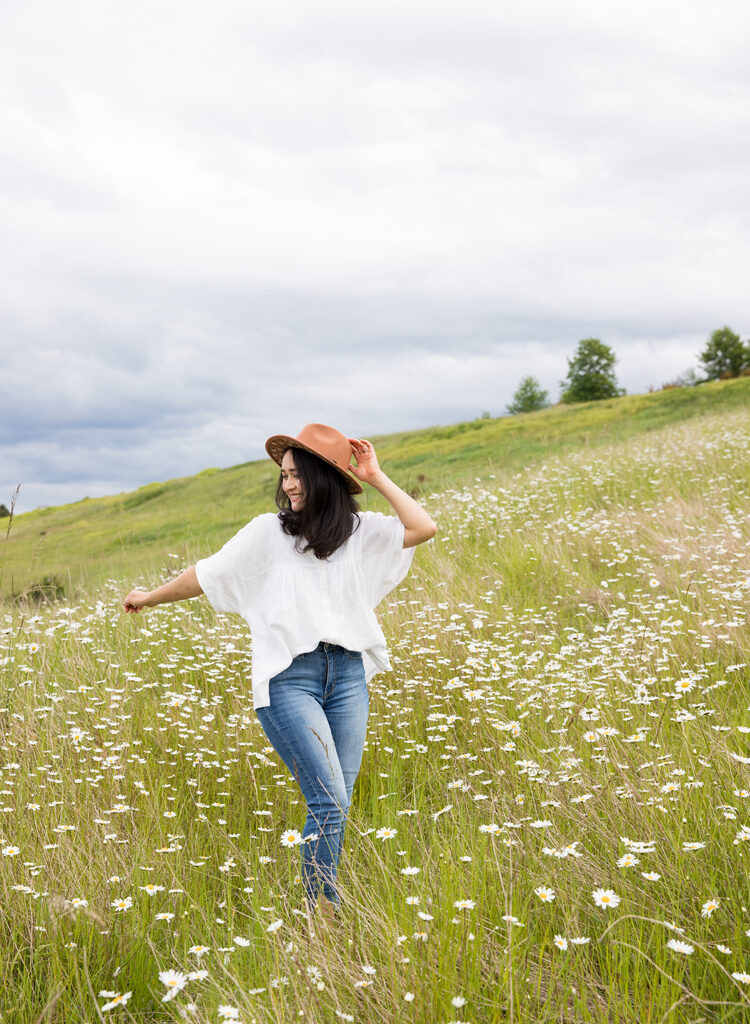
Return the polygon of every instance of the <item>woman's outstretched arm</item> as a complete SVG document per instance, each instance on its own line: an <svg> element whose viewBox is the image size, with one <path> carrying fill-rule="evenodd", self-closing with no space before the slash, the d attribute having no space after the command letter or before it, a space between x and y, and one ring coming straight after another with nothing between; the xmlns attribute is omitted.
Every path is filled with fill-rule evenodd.
<svg viewBox="0 0 750 1024"><path fill-rule="evenodd" d="M147 592L136 590L132 590L123 601L123 611L137 613L144 607L152 607L159 604L177 601L199 596L204 593L197 579L194 565L187 569L177 577L153 591Z"/></svg>
<svg viewBox="0 0 750 1024"><path fill-rule="evenodd" d="M409 548L429 540L437 533L437 526L425 510L409 495L400 488L380 469L374 448L369 441L348 438L358 466L349 466L350 471L360 480L370 484L389 501L405 528L403 548Z"/></svg>

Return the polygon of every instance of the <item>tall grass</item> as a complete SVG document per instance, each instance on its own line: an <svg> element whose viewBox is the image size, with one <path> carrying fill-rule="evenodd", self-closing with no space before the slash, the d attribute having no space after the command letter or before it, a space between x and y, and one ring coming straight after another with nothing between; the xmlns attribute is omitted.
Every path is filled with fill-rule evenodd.
<svg viewBox="0 0 750 1024"><path fill-rule="evenodd" d="M526 469L493 470L422 497L440 527L436 539L418 550L410 577L380 606L395 669L372 680L369 737L354 796L341 872L344 906L341 924L311 940L305 925L297 849L282 846L281 835L305 821L302 796L265 739L252 708L247 627L234 617L215 617L204 598L125 617L119 605L132 580L113 578L74 602L7 607L0 632L2 752L0 1011L6 1021L182 1020L307 1021L637 1022L750 1020L749 761L750 411L732 409L549 459ZM158 972L170 969L195 974L170 1002ZM592 897L600 889L614 892L608 910Z"/></svg>

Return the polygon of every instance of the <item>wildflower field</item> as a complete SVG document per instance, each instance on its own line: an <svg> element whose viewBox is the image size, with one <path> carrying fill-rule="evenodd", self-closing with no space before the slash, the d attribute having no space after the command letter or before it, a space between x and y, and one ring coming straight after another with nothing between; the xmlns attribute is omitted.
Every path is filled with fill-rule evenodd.
<svg viewBox="0 0 750 1024"><path fill-rule="evenodd" d="M750 1021L750 408L733 408L501 472L420 497L440 528L436 539L418 549L410 576L379 607L395 670L372 679L368 743L354 795L341 869L343 919L323 935L308 937L298 865L304 800L263 734L252 707L247 628L239 618L215 615L204 598L125 616L120 601L132 586L161 580L111 579L83 599L32 606L6 604L0 612L0 929L0 1020L18 1022L170 1021L221 1022L563 1022Z"/></svg>

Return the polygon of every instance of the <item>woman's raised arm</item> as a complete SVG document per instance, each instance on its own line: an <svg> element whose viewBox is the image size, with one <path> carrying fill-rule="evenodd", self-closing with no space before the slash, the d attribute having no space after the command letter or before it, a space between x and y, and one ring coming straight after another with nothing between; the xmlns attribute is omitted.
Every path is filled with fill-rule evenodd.
<svg viewBox="0 0 750 1024"><path fill-rule="evenodd" d="M204 593L198 581L194 565L188 568L176 578L150 592L132 590L123 601L123 608L125 612L138 613L144 607L152 607L159 604L177 601L199 596Z"/></svg>
<svg viewBox="0 0 750 1024"><path fill-rule="evenodd" d="M430 540L437 533L437 526L428 514L414 499L395 484L380 468L373 445L368 441L348 438L354 455L357 461L357 467L349 465L349 469L359 480L369 483L389 501L405 528L403 548L408 548Z"/></svg>

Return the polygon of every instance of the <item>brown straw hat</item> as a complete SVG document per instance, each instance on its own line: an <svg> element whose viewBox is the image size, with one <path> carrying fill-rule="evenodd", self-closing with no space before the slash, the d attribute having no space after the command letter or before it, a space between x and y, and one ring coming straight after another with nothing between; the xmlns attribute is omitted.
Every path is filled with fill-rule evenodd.
<svg viewBox="0 0 750 1024"><path fill-rule="evenodd" d="M345 477L349 491L353 494L362 493L363 489L359 482L348 470L352 454L351 446L347 438L339 431L332 427L317 423L306 424L296 438L285 435L274 435L268 438L265 444L266 451L277 464L281 465L284 451L288 448L300 448L317 456L337 470Z"/></svg>

